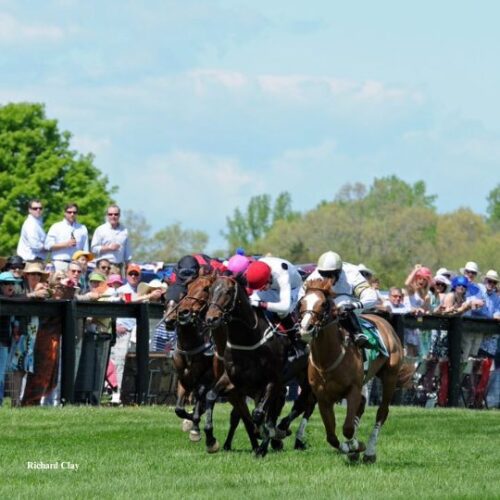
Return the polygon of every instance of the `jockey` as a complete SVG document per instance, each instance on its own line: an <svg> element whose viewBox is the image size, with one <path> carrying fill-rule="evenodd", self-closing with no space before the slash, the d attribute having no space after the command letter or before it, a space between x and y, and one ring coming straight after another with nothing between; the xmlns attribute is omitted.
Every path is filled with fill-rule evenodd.
<svg viewBox="0 0 500 500"><path fill-rule="evenodd" d="M353 310L369 309L375 307L377 300L377 296L376 292L369 284L365 278L359 271L358 267L352 264L345 262L343 263L341 257L336 253L331 250L322 254L319 258L316 270L307 278L306 282L314 279L323 278L328 278L332 279L332 290L335 294L335 303L338 308L340 313L345 315L341 322L353 336L355 344L359 347L371 348L367 336L363 333L357 317ZM305 293L302 291L301 296Z"/></svg>
<svg viewBox="0 0 500 500"><path fill-rule="evenodd" d="M297 356L301 354L300 349L296 342L295 322L291 314L295 309L298 302L298 297L302 284L302 279L296 267L286 260L275 257L264 257L259 260L250 263L245 274L248 287L254 292L249 296L252 306L262 308L270 312L273 316L278 317L281 324L285 329L296 351Z"/></svg>

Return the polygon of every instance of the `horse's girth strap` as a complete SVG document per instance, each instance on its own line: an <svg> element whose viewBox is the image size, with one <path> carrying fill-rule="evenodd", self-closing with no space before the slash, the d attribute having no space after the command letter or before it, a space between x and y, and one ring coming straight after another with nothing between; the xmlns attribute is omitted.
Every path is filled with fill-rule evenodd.
<svg viewBox="0 0 500 500"><path fill-rule="evenodd" d="M312 350L309 356L309 360L311 364L316 370L322 374L328 373L328 372L332 371L338 367L344 358L346 353L346 349L342 345L341 348L341 352L337 358L328 368L324 369L321 368L316 365L313 359Z"/></svg>
<svg viewBox="0 0 500 500"><path fill-rule="evenodd" d="M250 346L233 344L228 340L226 343L226 348L228 348L236 350L244 350L249 351L254 350L266 343L269 339L273 337L274 333L274 329L268 329L267 333L265 334L259 342Z"/></svg>

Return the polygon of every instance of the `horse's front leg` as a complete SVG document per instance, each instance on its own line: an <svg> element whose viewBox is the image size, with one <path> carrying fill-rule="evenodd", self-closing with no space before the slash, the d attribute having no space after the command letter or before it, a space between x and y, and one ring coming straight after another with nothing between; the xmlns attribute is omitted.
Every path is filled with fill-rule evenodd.
<svg viewBox="0 0 500 500"><path fill-rule="evenodd" d="M350 460L355 461L359 460L359 453L365 450L365 446L363 442L358 442L356 435L357 428L359 427L359 417L362 399L361 391L361 387L353 385L349 391L347 398L347 410L343 428L343 434L347 442L342 443L340 450L344 453L348 454Z"/></svg>
<svg viewBox="0 0 500 500"><path fill-rule="evenodd" d="M334 411L333 407L334 403L328 399L324 399L322 395L317 395L318 399L318 405L320 412L321 417L325 428L327 442L333 447L338 450L340 449L340 443L337 437L335 432L336 424Z"/></svg>
<svg viewBox="0 0 500 500"><path fill-rule="evenodd" d="M177 388L177 398L176 402L175 413L179 418L184 419L191 421L193 420L193 413L189 413L185 410L186 398L186 390L182 383L179 380Z"/></svg>
<svg viewBox="0 0 500 500"><path fill-rule="evenodd" d="M196 402L194 407L193 416L193 427L190 431L190 440L194 442L199 442L201 439L199 424L202 415L205 409L206 389L205 385L201 384L197 389L197 395Z"/></svg>

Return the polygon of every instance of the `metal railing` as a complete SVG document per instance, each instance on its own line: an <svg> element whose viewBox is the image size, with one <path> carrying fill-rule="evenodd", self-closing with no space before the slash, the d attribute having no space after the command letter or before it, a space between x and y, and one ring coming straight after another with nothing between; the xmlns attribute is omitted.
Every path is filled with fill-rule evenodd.
<svg viewBox="0 0 500 500"><path fill-rule="evenodd" d="M74 402L75 368L75 349L77 326L77 319L89 317L111 318L114 332L116 318L135 318L137 322L137 333L136 356L137 361L136 400L137 404L144 404L147 399L149 352L149 319L163 317L163 308L162 304L105 302L85 302L70 300L47 300L43 301L0 298L0 315L58 317L62 318L61 373L61 401L66 404ZM461 345L463 332L475 332L489 335L500 334L500 322L496 320L455 316L427 315L417 317L411 314L402 315L376 312L391 323L399 337L404 344L404 328L417 328L423 330L448 330L450 373L448 401L449 406L458 406L460 394L460 375Z"/></svg>

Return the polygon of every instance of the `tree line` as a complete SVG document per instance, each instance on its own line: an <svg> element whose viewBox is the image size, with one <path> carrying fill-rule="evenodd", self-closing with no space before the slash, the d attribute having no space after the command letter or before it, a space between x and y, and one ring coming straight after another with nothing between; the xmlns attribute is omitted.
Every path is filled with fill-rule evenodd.
<svg viewBox="0 0 500 500"><path fill-rule="evenodd" d="M332 200L323 200L314 209L301 213L292 209L292 197L286 191L278 194L274 200L268 193L252 197L246 208L236 207L232 215L226 218L226 228L221 232L227 243L227 249L218 252L221 256L230 254L241 245L250 253L273 253L297 263L314 262L324 250L333 249L347 260L357 264L361 262L377 271L383 285L401 284L414 263L422 263L434 269L443 266L457 270L468 260L476 260L482 269L497 268L500 243L500 183L488 194L487 216L478 215L466 207L444 214L438 214L435 205L437 196L428 194L424 180L410 184L394 176L375 179L370 186L359 183L342 186ZM94 165L94 155L81 155L70 147L71 133L59 131L57 120L47 118L43 104L19 103L0 106L0 211L0 255L12 255L15 250L28 201L34 197L42 200L45 207L45 222L48 226L61 218L64 206L69 201L77 201L80 208L79 220L86 225L91 233L102 223L104 208L115 201L114 196L118 190ZM142 261L175 261L184 254L205 251L209 240L207 233L202 230L185 230L178 221L153 233L143 214L125 209L122 222L129 228L135 259Z"/></svg>

